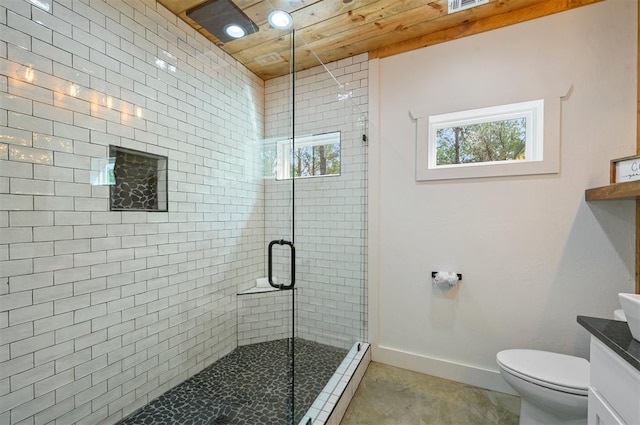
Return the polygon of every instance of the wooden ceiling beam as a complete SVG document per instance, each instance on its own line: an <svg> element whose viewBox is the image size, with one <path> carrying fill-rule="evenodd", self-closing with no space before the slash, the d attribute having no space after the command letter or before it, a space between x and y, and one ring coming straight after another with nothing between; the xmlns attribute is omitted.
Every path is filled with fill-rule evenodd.
<svg viewBox="0 0 640 425"><path fill-rule="evenodd" d="M603 0L547 0L520 9L510 10L489 16L457 26L450 27L429 33L418 37L370 50L369 58L382 58L437 44L480 33L539 18L548 15L566 11L575 8L602 1Z"/></svg>

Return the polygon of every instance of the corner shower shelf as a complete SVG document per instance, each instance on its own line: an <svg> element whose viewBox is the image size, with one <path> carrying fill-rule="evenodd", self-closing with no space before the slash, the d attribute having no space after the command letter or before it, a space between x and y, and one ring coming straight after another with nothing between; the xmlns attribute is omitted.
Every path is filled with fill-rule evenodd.
<svg viewBox="0 0 640 425"><path fill-rule="evenodd" d="M630 181L632 182L612 183L606 186L605 186L585 190L585 197L586 201L609 200L632 199L640 199L640 181Z"/></svg>
<svg viewBox="0 0 640 425"><path fill-rule="evenodd" d="M254 287L238 293L237 295L244 295L248 294L265 293L278 291L281 289L270 287L256 287L258 286Z"/></svg>

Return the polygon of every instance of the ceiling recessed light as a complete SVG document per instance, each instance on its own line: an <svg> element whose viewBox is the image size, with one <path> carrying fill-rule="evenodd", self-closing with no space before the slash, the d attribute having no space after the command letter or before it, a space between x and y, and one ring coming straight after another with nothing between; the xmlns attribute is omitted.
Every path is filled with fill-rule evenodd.
<svg viewBox="0 0 640 425"><path fill-rule="evenodd" d="M245 30L240 26L236 24L230 24L226 26L225 26L224 30L226 34L230 37L235 38L240 38L245 36L246 34Z"/></svg>
<svg viewBox="0 0 640 425"><path fill-rule="evenodd" d="M287 12L282 10L274 10L269 13L268 18L268 22L273 28L283 30L290 29L293 23L293 19L291 15Z"/></svg>

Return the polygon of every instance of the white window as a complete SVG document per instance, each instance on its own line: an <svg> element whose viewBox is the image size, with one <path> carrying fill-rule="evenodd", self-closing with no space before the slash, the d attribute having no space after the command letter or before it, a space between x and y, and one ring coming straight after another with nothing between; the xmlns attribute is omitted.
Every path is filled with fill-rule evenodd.
<svg viewBox="0 0 640 425"><path fill-rule="evenodd" d="M557 143L553 143L552 137L545 141L545 117L549 115L545 111L545 100L535 100L457 112L433 115L417 119L418 127L416 174L416 180L431 180L550 173L557 172L558 154Z"/></svg>
<svg viewBox="0 0 640 425"><path fill-rule="evenodd" d="M276 177L278 180L283 179L338 175L341 171L341 146L340 131L315 135L296 137L293 142L292 139L277 141Z"/></svg>
<svg viewBox="0 0 640 425"><path fill-rule="evenodd" d="M533 101L431 116L429 118L429 168L470 166L507 161L541 161L543 156L543 100Z"/></svg>

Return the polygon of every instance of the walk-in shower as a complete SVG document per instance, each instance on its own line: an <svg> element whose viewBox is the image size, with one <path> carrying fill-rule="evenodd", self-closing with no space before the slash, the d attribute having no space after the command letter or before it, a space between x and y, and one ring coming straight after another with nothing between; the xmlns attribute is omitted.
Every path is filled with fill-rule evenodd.
<svg viewBox="0 0 640 425"><path fill-rule="evenodd" d="M367 63L365 55L328 64L318 61L317 66L302 70L296 68L296 54L314 55L297 31L284 29L281 36L291 45L287 52L276 51L255 60L280 60L290 62L290 74L265 81L264 88L263 138L247 164L261 174L263 197L255 212L263 221L263 231L247 237L260 238L262 249L246 255L260 255L263 261L251 278L239 283L233 296L236 301L235 318L236 348L230 353L121 421L122 425L145 423L278 424L323 424L335 407L335 401L366 351L366 306L367 102Z"/></svg>

